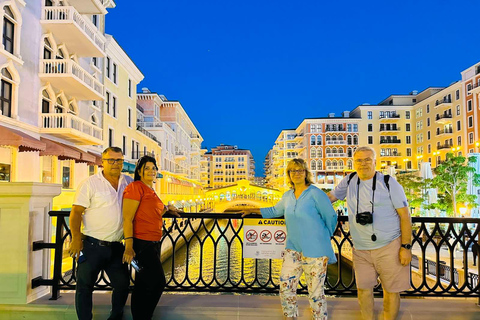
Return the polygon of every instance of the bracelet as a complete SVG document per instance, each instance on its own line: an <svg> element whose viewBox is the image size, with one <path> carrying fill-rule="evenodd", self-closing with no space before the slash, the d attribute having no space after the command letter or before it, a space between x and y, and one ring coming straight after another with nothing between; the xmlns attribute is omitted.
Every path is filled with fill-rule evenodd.
<svg viewBox="0 0 480 320"><path fill-rule="evenodd" d="M124 238L124 240L131 239L135 238L132 236L133 237L128 237Z"/></svg>

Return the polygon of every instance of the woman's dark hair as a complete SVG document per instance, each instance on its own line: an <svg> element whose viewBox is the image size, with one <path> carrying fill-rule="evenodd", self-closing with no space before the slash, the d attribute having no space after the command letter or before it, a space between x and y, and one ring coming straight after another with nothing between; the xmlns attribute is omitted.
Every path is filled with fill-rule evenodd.
<svg viewBox="0 0 480 320"><path fill-rule="evenodd" d="M150 162L154 164L156 169L158 170L158 166L157 166L155 158L154 158L150 156L144 156L138 160L136 166L134 174L134 181L138 181L142 179L141 178L140 172L148 162Z"/></svg>

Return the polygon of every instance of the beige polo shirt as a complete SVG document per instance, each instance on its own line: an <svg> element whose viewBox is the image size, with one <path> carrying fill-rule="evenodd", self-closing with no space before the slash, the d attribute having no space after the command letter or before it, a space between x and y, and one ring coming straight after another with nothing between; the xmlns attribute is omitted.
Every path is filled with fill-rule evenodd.
<svg viewBox="0 0 480 320"><path fill-rule="evenodd" d="M129 183L133 181L131 177L121 174L117 191L115 190L110 183L104 178L103 170L81 182L76 192L73 203L74 205L78 205L86 208L82 218L82 234L101 240L108 241L117 241L121 240L123 233L122 200L124 189Z"/></svg>

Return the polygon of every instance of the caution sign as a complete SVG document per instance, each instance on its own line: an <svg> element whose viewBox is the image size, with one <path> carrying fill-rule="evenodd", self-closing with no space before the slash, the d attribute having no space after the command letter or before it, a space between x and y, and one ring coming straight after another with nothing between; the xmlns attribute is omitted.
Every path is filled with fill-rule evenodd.
<svg viewBox="0 0 480 320"><path fill-rule="evenodd" d="M286 228L284 219L244 219L244 226L243 257L246 258L269 259L282 259L282 252L285 248L286 236Z"/></svg>

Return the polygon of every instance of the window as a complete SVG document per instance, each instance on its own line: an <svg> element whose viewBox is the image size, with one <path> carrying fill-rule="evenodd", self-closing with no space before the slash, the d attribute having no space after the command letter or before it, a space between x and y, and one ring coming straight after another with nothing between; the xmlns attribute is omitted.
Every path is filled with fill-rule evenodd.
<svg viewBox="0 0 480 320"><path fill-rule="evenodd" d="M373 144L373 136L368 136L368 144Z"/></svg>
<svg viewBox="0 0 480 320"><path fill-rule="evenodd" d="M132 110L133 109L129 108L127 110L128 114L127 112L127 122L129 127L131 128L132 126Z"/></svg>
<svg viewBox="0 0 480 320"><path fill-rule="evenodd" d="M407 144L411 144L411 136L406 136L406 142Z"/></svg>
<svg viewBox="0 0 480 320"><path fill-rule="evenodd" d="M431 133L429 130L427 133L427 140L430 140L431 138Z"/></svg>
<svg viewBox="0 0 480 320"><path fill-rule="evenodd" d="M117 64L115 63L113 63L113 81L116 85L117 83Z"/></svg>
<svg viewBox="0 0 480 320"><path fill-rule="evenodd" d="M315 145L316 139L314 135L311 135L310 144L311 145Z"/></svg>
<svg viewBox="0 0 480 320"><path fill-rule="evenodd" d="M92 60L92 64L96 67L98 68L98 58L97 57L93 57Z"/></svg>
<svg viewBox="0 0 480 320"><path fill-rule="evenodd" d="M467 95L471 95L471 92L470 92L472 88L472 84L468 84L467 87Z"/></svg>
<svg viewBox="0 0 480 320"><path fill-rule="evenodd" d="M468 112L472 111L472 100L468 100L467 103L467 111L470 111Z"/></svg>
<svg viewBox="0 0 480 320"><path fill-rule="evenodd" d="M427 125L429 128L430 124L430 118L427 118Z"/></svg>
<svg viewBox="0 0 480 320"><path fill-rule="evenodd" d="M407 132L411 131L411 125L407 123L406 126L406 130Z"/></svg>
<svg viewBox="0 0 480 320"><path fill-rule="evenodd" d="M62 171L62 187L65 189L69 189L70 187L70 167L68 166L63 166ZM62 162L66 162L68 161L64 161Z"/></svg>
<svg viewBox="0 0 480 320"><path fill-rule="evenodd" d="M406 119L410 119L410 111L406 111Z"/></svg>
<svg viewBox="0 0 480 320"><path fill-rule="evenodd" d="M316 158L316 150L315 148L311 148L310 153L310 158Z"/></svg>
<svg viewBox="0 0 480 320"><path fill-rule="evenodd" d="M12 99L13 83L13 79L10 73L6 68L1 69L1 75L0 98L0 114L8 117L12 117Z"/></svg>
<svg viewBox="0 0 480 320"><path fill-rule="evenodd" d="M428 153L431 153L431 146L429 143L427 147Z"/></svg>
<svg viewBox="0 0 480 320"><path fill-rule="evenodd" d="M473 127L473 116L469 116L468 119L468 126L469 128Z"/></svg>
<svg viewBox="0 0 480 320"><path fill-rule="evenodd" d="M430 112L430 108L429 104L427 104L426 109L426 113L429 113Z"/></svg>
<svg viewBox="0 0 480 320"><path fill-rule="evenodd" d="M108 114L110 114L110 92L106 91L106 100L105 98L106 112Z"/></svg>
<svg viewBox="0 0 480 320"><path fill-rule="evenodd" d="M128 95L131 99L132 95L132 82L129 78L128 83Z"/></svg>
<svg viewBox="0 0 480 320"><path fill-rule="evenodd" d="M368 111L367 114L367 118L369 119L373 119L373 112L372 111Z"/></svg>
<svg viewBox="0 0 480 320"><path fill-rule="evenodd" d="M373 132L373 124L368 124L368 132Z"/></svg>
<svg viewBox="0 0 480 320"><path fill-rule="evenodd" d="M94 25L98 28L98 15L94 14L93 16L92 14L92 21Z"/></svg>
<svg viewBox="0 0 480 320"><path fill-rule="evenodd" d="M114 134L113 129L110 129L109 127L109 147L115 146L114 145Z"/></svg>
<svg viewBox="0 0 480 320"><path fill-rule="evenodd" d="M116 118L116 103L117 99L116 97L112 97L112 116Z"/></svg>
<svg viewBox="0 0 480 320"><path fill-rule="evenodd" d="M407 148L406 151L408 157L412 156L411 155L411 148Z"/></svg>
<svg viewBox="0 0 480 320"><path fill-rule="evenodd" d="M122 147L122 152L124 156L126 153L126 136L123 136Z"/></svg>
<svg viewBox="0 0 480 320"><path fill-rule="evenodd" d="M110 77L110 57L107 57L106 60L106 75L109 79Z"/></svg>
<svg viewBox="0 0 480 320"><path fill-rule="evenodd" d="M46 59L52 59L52 56L53 50L50 42L47 37L46 39L45 37L44 41L44 45L43 58Z"/></svg>
<svg viewBox="0 0 480 320"><path fill-rule="evenodd" d="M14 53L14 46L15 26L16 22L15 21L14 15L9 6L5 6L4 8L3 35L3 43L4 49L8 52L12 54Z"/></svg>
<svg viewBox="0 0 480 320"><path fill-rule="evenodd" d="M460 97L460 90L456 90L455 96L457 101Z"/></svg>
<svg viewBox="0 0 480 320"><path fill-rule="evenodd" d="M460 105L457 105L456 110L456 114L457 116L460 115Z"/></svg>

